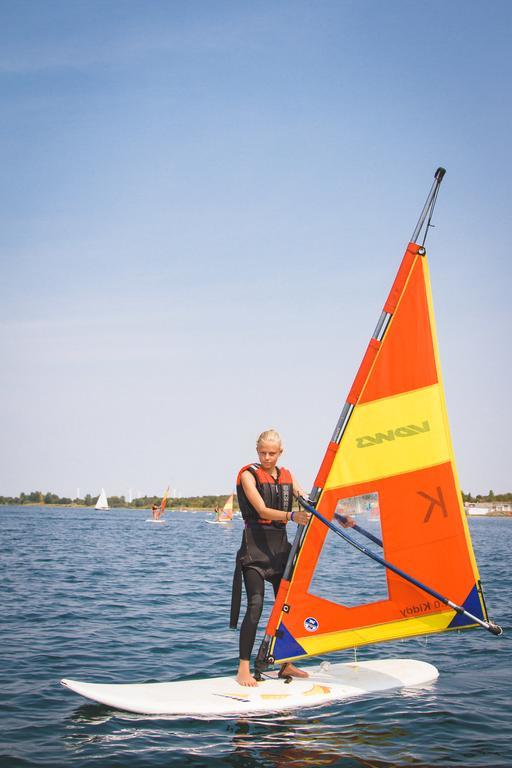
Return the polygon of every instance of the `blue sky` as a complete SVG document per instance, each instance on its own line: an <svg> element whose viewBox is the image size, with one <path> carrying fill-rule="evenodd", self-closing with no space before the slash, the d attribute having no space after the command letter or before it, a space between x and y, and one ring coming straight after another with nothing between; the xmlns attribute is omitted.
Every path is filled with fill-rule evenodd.
<svg viewBox="0 0 512 768"><path fill-rule="evenodd" d="M272 425L285 438L285 461L306 487L310 487L438 165L447 167L428 244L439 339L449 413L462 488L473 492L510 491L510 259L507 241L510 218L511 54L512 6L507 2L370 1L140 2L35 2L0 2L0 101L1 385L3 401L0 495L37 489L71 495L82 493L160 493L168 483L183 495L230 492L239 466L253 459L255 436Z"/></svg>

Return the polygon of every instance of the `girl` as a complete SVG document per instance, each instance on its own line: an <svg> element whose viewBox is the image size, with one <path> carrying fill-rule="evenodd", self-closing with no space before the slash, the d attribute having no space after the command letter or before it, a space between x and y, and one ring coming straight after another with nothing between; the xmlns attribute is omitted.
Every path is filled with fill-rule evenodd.
<svg viewBox="0 0 512 768"><path fill-rule="evenodd" d="M237 480L237 497L245 525L241 547L237 554L237 567L234 580L231 622L230 627L236 628L240 604L241 580L243 576L247 599L247 607L240 631L240 652L239 665L236 681L243 686L256 686L257 682L250 672L250 658L263 605L265 580L271 582L276 596L291 546L286 535L286 525L292 518L297 524L305 525L311 515L302 509L292 512L293 497L306 496L288 469L276 466L283 451L280 435L273 429L264 432L259 436L256 446L259 462L245 466L240 470ZM281 667L280 675L307 677L307 673L288 662Z"/></svg>

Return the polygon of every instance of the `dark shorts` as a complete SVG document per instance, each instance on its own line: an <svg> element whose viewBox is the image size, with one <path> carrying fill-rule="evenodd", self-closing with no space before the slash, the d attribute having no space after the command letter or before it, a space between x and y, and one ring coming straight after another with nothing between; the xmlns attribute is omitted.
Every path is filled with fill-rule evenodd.
<svg viewBox="0 0 512 768"><path fill-rule="evenodd" d="M240 609L242 585L242 572L248 569L255 569L267 582L282 577L291 547L286 534L285 525L280 528L272 526L255 525L245 527L241 545L236 557L236 565L233 579L230 624L230 628L236 628Z"/></svg>
<svg viewBox="0 0 512 768"><path fill-rule="evenodd" d="M291 546L288 540L285 527L279 528L268 526L259 525L245 528L240 549L237 554L242 569L251 568L257 570L266 581L276 576L281 576L285 568Z"/></svg>

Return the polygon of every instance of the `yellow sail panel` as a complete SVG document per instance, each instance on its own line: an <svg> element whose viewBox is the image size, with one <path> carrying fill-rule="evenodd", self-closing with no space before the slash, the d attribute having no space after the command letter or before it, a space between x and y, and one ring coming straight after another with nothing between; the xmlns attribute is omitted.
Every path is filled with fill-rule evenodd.
<svg viewBox="0 0 512 768"><path fill-rule="evenodd" d="M389 320L382 339L372 339L347 401L353 408L337 445L331 441L315 485L322 489L316 509L330 522L343 500L371 494L379 501L384 558L419 582L430 586L480 619L486 616L456 474L439 364L426 255L416 244L409 245L384 308ZM443 602L428 598L424 590L387 569L385 598L349 606L317 596L311 582L329 530L316 518L310 521L290 580L282 587L267 629L272 657L279 661L374 642L475 625L471 620L448 610ZM338 565L342 569L342 551Z"/></svg>
<svg viewBox="0 0 512 768"><path fill-rule="evenodd" d="M224 521L233 519L233 500L234 496L232 493L228 498L219 514L218 519Z"/></svg>
<svg viewBox="0 0 512 768"><path fill-rule="evenodd" d="M385 624L360 628L355 630L344 630L339 632L327 633L316 636L307 635L297 638L298 644L305 650L307 655L319 655L335 651L341 648L349 648L392 640L398 637L402 638L434 633L447 630L454 617L455 612L451 610L445 612L399 622L390 622ZM299 657L289 657L280 661L290 661Z"/></svg>
<svg viewBox="0 0 512 768"><path fill-rule="evenodd" d="M337 452L324 489L352 485L382 477L386 477L445 462L450 459L451 449L445 430L441 388L438 384L364 404L355 409L344 436L344 449Z"/></svg>

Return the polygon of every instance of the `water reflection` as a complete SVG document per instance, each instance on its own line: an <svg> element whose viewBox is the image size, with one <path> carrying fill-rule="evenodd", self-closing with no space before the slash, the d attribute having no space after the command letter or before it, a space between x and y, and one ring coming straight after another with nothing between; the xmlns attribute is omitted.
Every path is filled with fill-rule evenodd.
<svg viewBox="0 0 512 768"><path fill-rule="evenodd" d="M357 756L357 751L382 750L391 744L403 742L407 730L395 722L391 727L361 721L347 720L337 709L299 718L295 716L280 716L264 719L241 718L225 730L232 733L231 752L225 759L228 765L238 768L264 765L273 768L288 766L292 768L305 768L316 766L390 766L387 761L374 760Z"/></svg>
<svg viewBox="0 0 512 768"><path fill-rule="evenodd" d="M111 708L101 704L83 704L73 712L69 718L72 723L97 725L111 720L115 713Z"/></svg>
<svg viewBox="0 0 512 768"><path fill-rule="evenodd" d="M266 766L270 768L310 768L314 766L339 766L345 768L371 766L382 768L392 766L388 762L374 759L370 761L353 754L355 745L386 743L402 736L401 728L390 730L376 729L364 724L355 731L339 729L327 733L323 721L330 718L316 718L304 720L291 719L283 723L262 724L249 720L239 720L233 727L232 752L225 757L226 764L235 768L248 768Z"/></svg>
<svg viewBox="0 0 512 768"><path fill-rule="evenodd" d="M403 742L407 735L405 729L395 723L392 727L386 727L345 716L337 710L313 711L298 717L295 713L277 714L259 717L200 719L158 718L122 713L99 704L83 704L67 719L65 740L67 749L79 753L89 746L109 748L115 742L118 746L139 740L145 751L164 751L171 755L176 755L178 744L180 753L187 764L203 765L192 761L211 757L204 765L220 762L233 768L309 768L313 766L339 766L343 768L370 766L388 768L391 764L385 761L358 757L356 753L370 748L379 750L393 743Z"/></svg>

